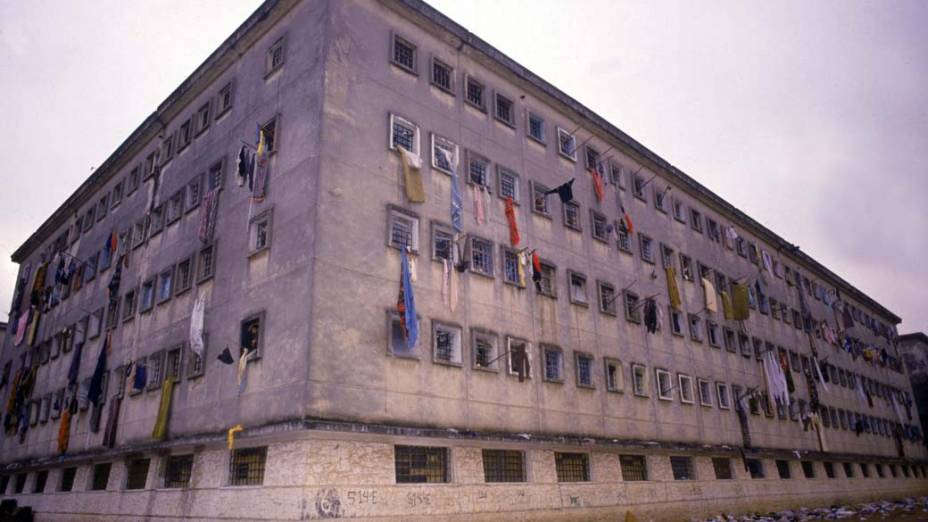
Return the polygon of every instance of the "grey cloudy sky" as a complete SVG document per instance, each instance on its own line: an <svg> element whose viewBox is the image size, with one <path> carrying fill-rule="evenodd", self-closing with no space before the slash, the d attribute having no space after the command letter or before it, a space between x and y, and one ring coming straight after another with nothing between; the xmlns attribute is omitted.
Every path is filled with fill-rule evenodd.
<svg viewBox="0 0 928 522"><path fill-rule="evenodd" d="M928 174L928 22L928 2L794 1L692 1L432 0L434 6L517 61L568 93L903 317L900 331L928 330L926 283L928 279ZM0 6L0 139L0 180L0 309L10 303L16 268L8 257L174 88L255 9L256 1L216 0L189 2L107 0L95 2L3 2Z"/></svg>

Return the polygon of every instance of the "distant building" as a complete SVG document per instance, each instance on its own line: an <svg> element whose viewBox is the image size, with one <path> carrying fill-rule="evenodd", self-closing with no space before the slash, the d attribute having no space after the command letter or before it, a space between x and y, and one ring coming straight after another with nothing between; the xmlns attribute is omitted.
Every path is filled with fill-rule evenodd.
<svg viewBox="0 0 928 522"><path fill-rule="evenodd" d="M0 493L36 510L40 519L313 519L322 518L435 519L479 515L482 520L619 517L628 509L665 517L926 493L925 456L919 426L903 409L912 389L893 343L900 317L597 115L424 3L414 0L268 0L165 100L12 256L20 267L8 334L0 352L5 429L0 445ZM398 307L404 251L409 258L406 292L415 302ZM461 222L452 217L455 178L461 198ZM205 302L201 336L197 301Z"/></svg>
<svg viewBox="0 0 928 522"><path fill-rule="evenodd" d="M928 425L928 335L922 332L899 335L899 349L908 371L912 386L914 397L922 427Z"/></svg>

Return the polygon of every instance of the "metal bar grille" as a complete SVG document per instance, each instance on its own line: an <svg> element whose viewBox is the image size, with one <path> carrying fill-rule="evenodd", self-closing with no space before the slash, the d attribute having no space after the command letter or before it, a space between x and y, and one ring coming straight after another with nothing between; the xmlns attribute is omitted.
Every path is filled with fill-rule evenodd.
<svg viewBox="0 0 928 522"><path fill-rule="evenodd" d="M146 485L148 472L150 463L150 459L135 459L127 462L127 476L126 489L129 490L144 489Z"/></svg>
<svg viewBox="0 0 928 522"><path fill-rule="evenodd" d="M645 457L638 455L621 455L619 456L621 470L624 481L643 481L647 480L647 470Z"/></svg>
<svg viewBox="0 0 928 522"><path fill-rule="evenodd" d="M167 460L165 468L165 475L164 488L185 488L189 487L192 473L193 459L193 455L182 455L178 456L170 456Z"/></svg>
<svg viewBox="0 0 928 522"><path fill-rule="evenodd" d="M689 457L671 456L670 459L674 480L694 480L695 478L692 459Z"/></svg>
<svg viewBox="0 0 928 522"><path fill-rule="evenodd" d="M447 448L433 447L395 446L395 467L397 483L443 483L448 481L448 457Z"/></svg>
<svg viewBox="0 0 928 522"><path fill-rule="evenodd" d="M483 450L483 463L486 482L525 482L524 455L522 451L506 450Z"/></svg>
<svg viewBox="0 0 928 522"><path fill-rule="evenodd" d="M589 468L588 455L581 453L555 453L557 478L559 482L578 482L589 481Z"/></svg>
<svg viewBox="0 0 928 522"><path fill-rule="evenodd" d="M261 485L263 482L267 452L267 447L261 447L259 448L246 448L235 450L234 451L230 460L230 485L234 486L249 485Z"/></svg>

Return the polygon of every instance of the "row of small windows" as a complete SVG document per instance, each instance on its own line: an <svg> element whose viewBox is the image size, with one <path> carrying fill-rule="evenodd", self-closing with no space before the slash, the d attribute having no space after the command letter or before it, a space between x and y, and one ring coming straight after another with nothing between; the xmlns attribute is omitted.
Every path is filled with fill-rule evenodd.
<svg viewBox="0 0 928 522"><path fill-rule="evenodd" d="M394 449L395 479L396 484L452 483L449 447L396 445ZM484 481L488 483L516 483L529 482L525 451L484 448L481 452ZM252 447L233 450L230 454L226 482L227 486L263 486L267 464L267 447ZM194 454L164 456L156 478L159 488L176 489L191 488L195 470ZM589 452L553 452L557 482L588 482L593 480ZM840 462L844 478L856 478L855 468L859 469L861 478L871 478L871 468L879 478L904 476L917 478L927 476L923 465L867 463ZM149 487L151 458L139 457L124 461L125 470L123 490L143 490ZM643 455L619 454L618 465L623 482L650 481L648 461L658 457L647 458ZM693 457L671 455L668 459L673 481L699 480ZM110 487L113 462L91 464L86 491L104 491ZM0 476L0 494L26 494L27 472ZM711 462L715 480L733 480L732 458L712 457ZM74 492L78 467L66 467L60 471L56 492ZM746 472L753 479L767 478L763 460L745 458L743 462ZM49 470L35 471L30 494L46 493ZM792 468L789 460L774 460L779 479L793 479ZM815 461L804 460L799 462L802 475L808 479L817 479ZM835 462L821 461L825 476L830 479L837 478Z"/></svg>
<svg viewBox="0 0 928 522"><path fill-rule="evenodd" d="M706 234L710 241L722 244L760 268L768 264L771 272L791 286L796 282L806 289L810 297L823 301L827 292L825 287L785 265L766 252L761 252L757 245L739 236L735 237L728 234L725 226L694 207L685 208L683 202L676 198L668 198L669 187L653 189L653 202L656 209L664 213L669 213L680 223L689 223L691 229L699 234ZM586 169L594 169L624 190L623 170L627 172L633 195L647 204L647 190L651 180L618 164L604 160L600 152L591 144L587 144L585 162ZM401 69L413 74L418 74L418 49L409 39L393 34L391 49L391 62ZM397 116L391 116L391 147L401 146L419 155L419 129L414 123ZM488 110L488 98L486 85L466 73L463 78L463 98L465 103L484 112ZM442 91L454 95L455 87L455 71L449 64L433 56L431 60L430 82ZM516 127L514 100L497 91L493 99L493 116L499 121L511 127ZM560 156L577 161L577 142L573 133L558 127L557 132L558 151ZM527 109L526 135L543 144L546 140L545 120L539 115ZM442 148L456 157L457 146L448 139L432 135L432 162L434 167L447 172L447 166L441 166L444 156L436 153L436 148ZM490 163L479 155L468 153L467 168L469 182L481 183L482 174ZM875 330L888 331L889 327L852 306L856 318ZM579 210L570 205L565 205L565 225L579 230ZM546 198L535 197L535 212L548 215ZM500 188L501 197L507 197Z"/></svg>

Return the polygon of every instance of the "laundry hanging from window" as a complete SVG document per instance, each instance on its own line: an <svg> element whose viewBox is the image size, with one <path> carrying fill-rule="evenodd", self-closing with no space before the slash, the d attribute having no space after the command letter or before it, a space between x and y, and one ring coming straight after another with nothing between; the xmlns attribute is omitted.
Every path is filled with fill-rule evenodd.
<svg viewBox="0 0 928 522"><path fill-rule="evenodd" d="M749 317L749 290L747 285L736 283L732 285L732 300L733 320L747 320Z"/></svg>
<svg viewBox="0 0 928 522"><path fill-rule="evenodd" d="M204 243L211 241L215 233L218 214L219 196L220 188L216 187L205 194L199 211L198 238Z"/></svg>
<svg viewBox="0 0 928 522"><path fill-rule="evenodd" d="M267 135L264 129L258 126L257 133L257 145L255 155L255 170L252 195L253 199L258 202L263 201L266 195L269 165L269 154L270 150L268 146Z"/></svg>
<svg viewBox="0 0 928 522"><path fill-rule="evenodd" d="M705 296L705 309L712 313L718 313L718 306L716 292L712 283L706 278L702 278L701 280Z"/></svg>
<svg viewBox="0 0 928 522"><path fill-rule="evenodd" d="M596 168L590 168L589 171L591 175L593 183L594 191L596 198L598 202L602 202L605 196L604 182L601 175Z"/></svg>
<svg viewBox="0 0 928 522"><path fill-rule="evenodd" d="M511 246L516 247L520 244L520 236L516 219L513 200L511 196L508 196L505 201L505 213L508 221Z"/></svg>
<svg viewBox="0 0 928 522"><path fill-rule="evenodd" d="M249 146L243 145L240 150L236 160L236 166L237 182L239 187L247 186L249 191L253 191L254 187L254 179L255 159L254 154Z"/></svg>
<svg viewBox="0 0 928 522"><path fill-rule="evenodd" d="M407 198L411 203L424 203L426 199L421 172L421 157L415 154L403 147L396 147L400 155L404 180L405 190Z"/></svg>
<svg viewBox="0 0 928 522"><path fill-rule="evenodd" d="M418 322L407 254L404 249L401 253L401 278L399 289L397 304L397 308L400 318L400 323L408 349L412 350L417 343L418 337Z"/></svg>
<svg viewBox="0 0 928 522"><path fill-rule="evenodd" d="M573 198L572 185L576 179L572 177L569 181L552 189L545 192L544 197L550 194L557 193L562 203L569 203Z"/></svg>
<svg viewBox="0 0 928 522"><path fill-rule="evenodd" d="M668 291L668 297L670 305L674 310L681 310L682 302L678 286L676 280L675 271L672 266L667 266L665 269Z"/></svg>

